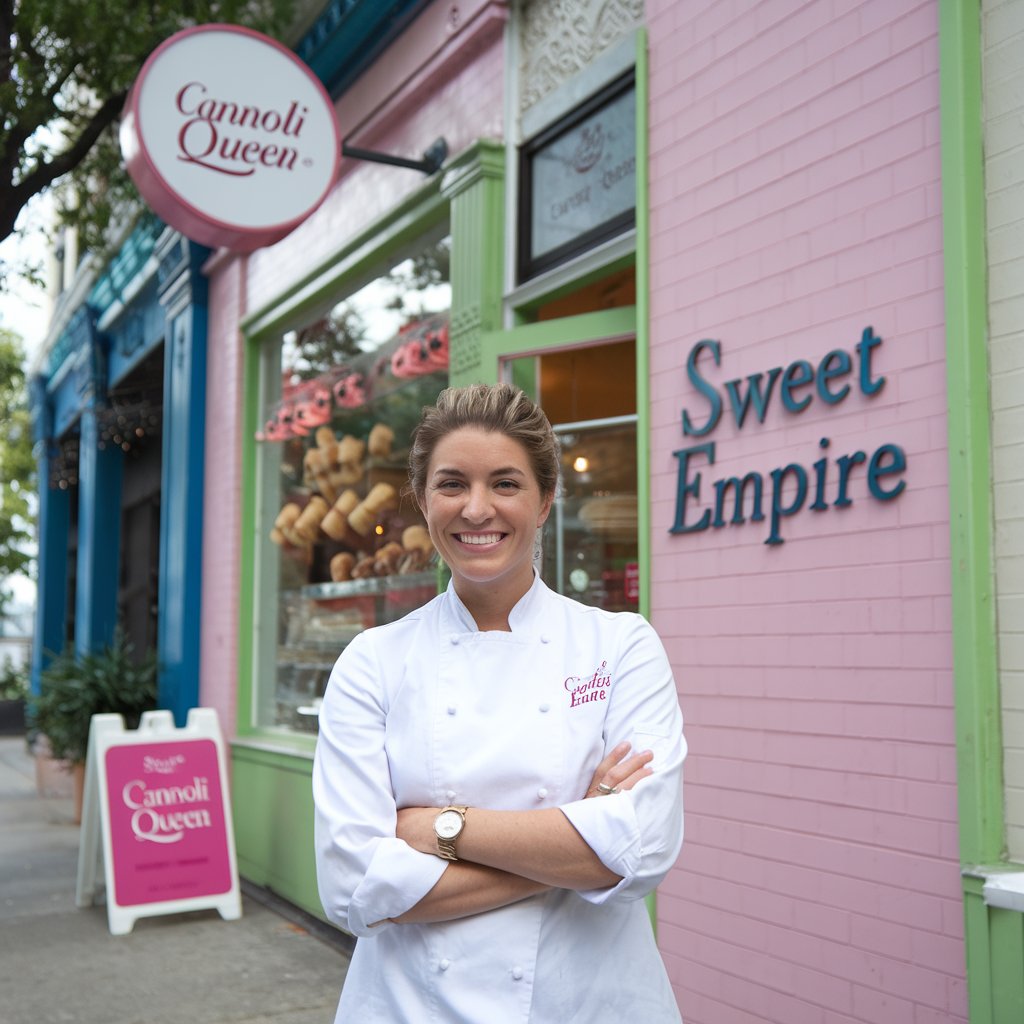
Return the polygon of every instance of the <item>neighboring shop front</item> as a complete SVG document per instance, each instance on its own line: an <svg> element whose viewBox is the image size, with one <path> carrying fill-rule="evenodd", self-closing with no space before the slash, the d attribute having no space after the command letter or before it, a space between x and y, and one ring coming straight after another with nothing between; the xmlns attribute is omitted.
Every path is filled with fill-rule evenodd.
<svg viewBox="0 0 1024 1024"><path fill-rule="evenodd" d="M206 283L198 268L207 251L146 213L104 266L92 258L76 262L72 235L60 246L68 265L56 267L57 279L66 280L32 386L31 403L39 471L37 612L32 661L33 684L38 692L40 674L52 656L71 649L80 655L105 649L119 629L140 657L148 651L158 653L159 701L183 723L188 709L198 704L199 596L203 419L205 413Z"/></svg>

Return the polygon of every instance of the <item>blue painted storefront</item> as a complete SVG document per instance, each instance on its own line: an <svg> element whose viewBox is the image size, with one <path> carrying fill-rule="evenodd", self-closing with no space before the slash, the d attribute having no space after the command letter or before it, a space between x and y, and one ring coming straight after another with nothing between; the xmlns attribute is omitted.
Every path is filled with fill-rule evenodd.
<svg viewBox="0 0 1024 1024"><path fill-rule="evenodd" d="M123 552L122 509L125 455L117 445L101 443L101 423L111 392L163 345L158 578L157 651L159 666L159 706L171 710L182 726L189 708L198 705L203 464L206 391L207 288L199 266L209 253L149 215L135 228L70 318L51 349L45 370L32 381L32 410L40 478L38 605L32 664L33 688L38 691L40 674L50 656L71 644L78 653L100 649L111 642L118 624L118 590ZM58 468L66 469L74 437L77 441L77 508L70 508L75 488L49 485ZM69 558L69 538L74 512L77 516L77 548ZM73 636L68 634L73 585Z"/></svg>

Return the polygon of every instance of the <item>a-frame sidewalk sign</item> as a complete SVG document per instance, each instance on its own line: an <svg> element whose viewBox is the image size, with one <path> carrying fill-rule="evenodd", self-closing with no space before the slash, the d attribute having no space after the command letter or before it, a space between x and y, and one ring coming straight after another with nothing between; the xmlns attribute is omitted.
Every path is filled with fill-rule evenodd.
<svg viewBox="0 0 1024 1024"><path fill-rule="evenodd" d="M76 899L79 908L94 904L103 876L110 933L117 935L129 934L138 918L215 908L225 920L241 917L241 903L228 788L224 745L214 709L192 708L184 728L176 728L169 710L144 712L138 730L126 730L120 714L100 714L92 717L86 763Z"/></svg>

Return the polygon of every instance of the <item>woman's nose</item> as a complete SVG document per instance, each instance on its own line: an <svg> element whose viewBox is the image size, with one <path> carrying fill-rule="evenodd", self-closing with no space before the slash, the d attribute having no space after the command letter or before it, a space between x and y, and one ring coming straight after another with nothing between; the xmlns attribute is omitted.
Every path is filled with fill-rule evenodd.
<svg viewBox="0 0 1024 1024"><path fill-rule="evenodd" d="M473 522L484 522L493 515L493 507L490 497L490 493L488 487L471 487L468 492L466 502L463 509L463 518Z"/></svg>

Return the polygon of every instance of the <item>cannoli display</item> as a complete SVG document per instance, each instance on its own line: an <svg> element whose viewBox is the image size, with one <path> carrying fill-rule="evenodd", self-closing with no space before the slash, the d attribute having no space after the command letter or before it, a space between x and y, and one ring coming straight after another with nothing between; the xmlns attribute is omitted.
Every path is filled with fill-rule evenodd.
<svg viewBox="0 0 1024 1024"><path fill-rule="evenodd" d="M292 529L305 543L312 543L317 540L321 523L328 511L328 504L322 497L314 495L309 501L296 520Z"/></svg>
<svg viewBox="0 0 1024 1024"><path fill-rule="evenodd" d="M338 497L321 522L321 528L325 534L337 541L344 541L350 534L348 519L349 515L360 503L359 495L355 490L349 488Z"/></svg>
<svg viewBox="0 0 1024 1024"><path fill-rule="evenodd" d="M351 420L349 432L338 431L332 423L308 423L311 428L302 438L302 445L282 471L296 482L270 530L270 539L300 563L309 583L350 581L418 573L427 569L437 553L413 503L403 502L402 489L407 482L406 453L395 450L396 426L367 418ZM349 398L348 384L335 388L335 399ZM416 343L424 349L430 339L419 339ZM353 380L353 402L360 382ZM364 433L352 428L362 421Z"/></svg>
<svg viewBox="0 0 1024 1024"><path fill-rule="evenodd" d="M349 526L359 534L363 536L368 535L378 522L383 512L389 509L397 507L398 501L398 493L395 487L386 483L378 483L372 489L364 500L349 514L348 521Z"/></svg>
<svg viewBox="0 0 1024 1024"><path fill-rule="evenodd" d="M390 458L394 439L394 431L384 423L378 423L371 429L368 439L367 447L371 456L386 459Z"/></svg>
<svg viewBox="0 0 1024 1024"><path fill-rule="evenodd" d="M352 579L352 571L356 562L356 556L350 552L340 552L332 557L329 567L332 582L343 582Z"/></svg>

